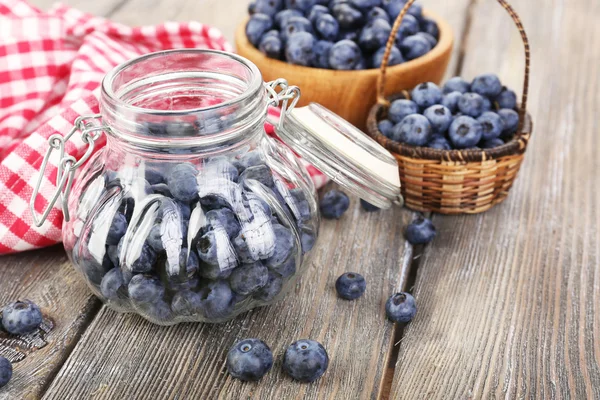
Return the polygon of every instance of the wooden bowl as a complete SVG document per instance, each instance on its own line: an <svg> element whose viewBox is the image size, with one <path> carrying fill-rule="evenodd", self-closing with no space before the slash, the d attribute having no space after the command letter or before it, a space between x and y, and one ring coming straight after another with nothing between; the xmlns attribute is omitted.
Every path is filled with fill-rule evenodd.
<svg viewBox="0 0 600 400"><path fill-rule="evenodd" d="M300 66L269 58L264 55L248 41L245 30L248 18L237 29L235 39L238 54L257 64L266 82L285 77L289 84L298 86L301 90L300 107L312 102L319 103L333 111L362 130L366 129L366 123L370 108L375 104L376 100L379 69L348 71L340 71ZM425 12L426 16L436 21L440 32L439 43L425 56L387 69L386 95L391 95L414 87L421 82L431 82L440 83L445 73L451 56L454 40L452 29L446 21L431 12Z"/></svg>

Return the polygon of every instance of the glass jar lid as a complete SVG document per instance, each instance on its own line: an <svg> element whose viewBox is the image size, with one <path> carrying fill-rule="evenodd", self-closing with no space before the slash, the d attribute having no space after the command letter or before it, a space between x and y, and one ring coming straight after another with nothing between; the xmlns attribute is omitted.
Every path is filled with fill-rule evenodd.
<svg viewBox="0 0 600 400"><path fill-rule="evenodd" d="M316 103L303 107L294 107L282 113L282 119L275 129L280 138L301 156L345 189L379 208L387 209L394 203L402 203L398 165L394 157L374 140L335 113Z"/></svg>

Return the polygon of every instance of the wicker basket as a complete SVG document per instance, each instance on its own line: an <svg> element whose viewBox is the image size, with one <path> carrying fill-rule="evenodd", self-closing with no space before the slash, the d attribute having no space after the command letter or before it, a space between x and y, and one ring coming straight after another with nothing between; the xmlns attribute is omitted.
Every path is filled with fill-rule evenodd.
<svg viewBox="0 0 600 400"><path fill-rule="evenodd" d="M405 145L394 141L383 135L378 128L378 121L386 117L391 100L398 98L409 98L409 92L400 93L389 100L384 97L387 62L397 31L404 16L414 0L409 0L395 22L387 46L384 61L381 67L378 85L378 102L370 111L367 122L368 134L391 152L398 161L402 186L401 190L407 207L420 211L431 211L446 214L480 213L503 201L507 196L520 168L532 129L532 121L526 110L529 79L530 57L529 43L520 19L509 4L502 0L497 0L508 12L518 28L524 43L525 53L525 69L523 91L519 112L520 121L518 130L512 140L497 148L487 149L443 150Z"/></svg>

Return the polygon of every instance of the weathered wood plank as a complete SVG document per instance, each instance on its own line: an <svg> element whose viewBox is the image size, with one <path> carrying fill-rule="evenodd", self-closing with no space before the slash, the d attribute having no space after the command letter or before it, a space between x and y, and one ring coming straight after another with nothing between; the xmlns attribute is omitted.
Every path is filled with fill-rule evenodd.
<svg viewBox="0 0 600 400"><path fill-rule="evenodd" d="M70 264L61 245L50 248L18 255L0 257L0 306L19 299L29 299L35 302L41 307L45 320L42 330L26 337L12 336L0 330L0 355L7 357L14 363L14 374L10 383L0 390L0 399L16 399L39 398L72 349L78 338L87 325L89 316L98 309L99 301L91 293Z"/></svg>
<svg viewBox="0 0 600 400"><path fill-rule="evenodd" d="M281 303L249 312L229 323L221 325L188 324L167 328L155 326L129 315L119 315L104 308L90 326L46 393L45 399L84 398L158 398L254 398L258 399L275 398L348 398L348 393L357 398L376 398L381 389L395 326L385 320L384 304L389 294L402 287L413 250L404 243L402 231L411 213L400 209L370 214L363 212L355 198L347 214L340 221L324 221L319 244L313 260L296 286ZM237 339L257 336L266 341L273 349L277 361L272 370L259 384L247 384L231 379L224 371L227 350ZM321 341L329 352L331 364L324 378L313 384L299 384L284 376L281 370L281 357L287 345L300 338L310 338ZM367 293L360 300L353 302L337 299L334 287L335 279L342 273L350 270L364 274L368 281Z"/></svg>
<svg viewBox="0 0 600 400"><path fill-rule="evenodd" d="M483 398L574 398L600 398L600 328L598 322L600 290L600 179L597 153L600 143L595 112L599 103L600 84L597 61L600 57L600 4L594 0L580 0L567 2L531 0L514 5L523 18L532 43L533 67L530 108L536 126L523 169L506 203L482 215L458 217L434 216L440 235L427 250L419 270L415 289L419 310L416 318L407 330L401 345L393 389L394 398L460 399ZM523 59L520 39L509 19L495 1L479 1L476 6L472 29L469 35L463 75L470 78L478 73L497 71L506 82L517 89L521 87Z"/></svg>

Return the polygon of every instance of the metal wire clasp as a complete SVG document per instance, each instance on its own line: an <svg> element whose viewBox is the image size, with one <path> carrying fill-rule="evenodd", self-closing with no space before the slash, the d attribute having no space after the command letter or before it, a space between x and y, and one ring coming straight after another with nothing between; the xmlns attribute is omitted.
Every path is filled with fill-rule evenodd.
<svg viewBox="0 0 600 400"><path fill-rule="evenodd" d="M73 127L66 136L55 134L48 138L49 147L42 162L37 181L32 194L29 205L33 220L37 227L41 227L61 195L62 195L61 205L65 221L69 221L70 217L67 205L68 197L73 184L73 181L76 170L87 161L94 151L95 143L100 137L105 129L109 129L105 126L92 124L94 120L101 121L101 115L99 114L81 116L76 119ZM39 219L34 207L49 160L54 151L58 151L60 158L58 164L58 170L56 178L56 189L47 206ZM82 141L88 145L85 154L78 160L69 154L65 154L65 145L77 131L81 132Z"/></svg>
<svg viewBox="0 0 600 400"><path fill-rule="evenodd" d="M264 84L266 89L269 94L269 105L277 107L281 102L281 115L278 123L278 127L281 128L286 116L292 111L299 101L301 94L300 89L296 86L289 86L287 80L280 78L278 79ZM287 103L291 100L291 104ZM278 92L277 89L281 89Z"/></svg>

